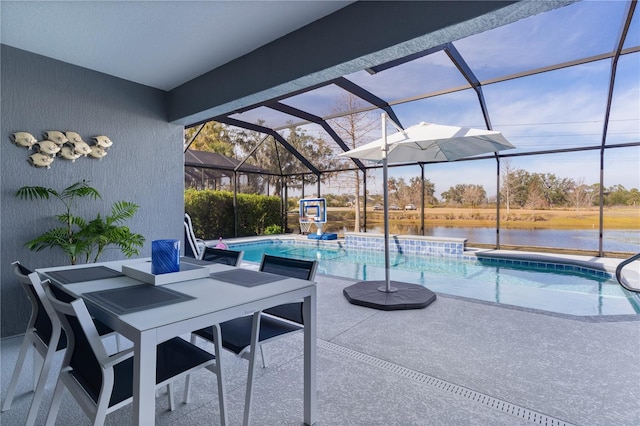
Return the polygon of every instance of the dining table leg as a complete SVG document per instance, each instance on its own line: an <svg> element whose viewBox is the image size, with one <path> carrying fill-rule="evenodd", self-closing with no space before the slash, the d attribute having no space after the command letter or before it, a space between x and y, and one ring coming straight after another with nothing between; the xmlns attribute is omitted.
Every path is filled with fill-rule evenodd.
<svg viewBox="0 0 640 426"><path fill-rule="evenodd" d="M304 298L303 306L304 330L304 423L308 425L313 425L317 420L317 348L316 344L317 332L317 312L316 297L317 293L315 285L312 289L311 295Z"/></svg>
<svg viewBox="0 0 640 426"><path fill-rule="evenodd" d="M253 383L255 375L255 368L259 337L261 311L257 311L253 315L250 352L248 373L246 389L243 423L244 426L249 426L251 413L252 393Z"/></svg>
<svg viewBox="0 0 640 426"><path fill-rule="evenodd" d="M214 347L216 359L216 367L215 369L217 377L218 387L220 414L221 426L228 425L224 382L222 364L221 360L222 356L221 356L223 348L221 343L222 339L220 326L217 324L213 326L214 343Z"/></svg>
<svg viewBox="0 0 640 426"><path fill-rule="evenodd" d="M149 330L140 333L138 339L134 340L134 367L133 390L133 423L136 425L151 425L155 424L155 400L156 366L156 335L155 330Z"/></svg>

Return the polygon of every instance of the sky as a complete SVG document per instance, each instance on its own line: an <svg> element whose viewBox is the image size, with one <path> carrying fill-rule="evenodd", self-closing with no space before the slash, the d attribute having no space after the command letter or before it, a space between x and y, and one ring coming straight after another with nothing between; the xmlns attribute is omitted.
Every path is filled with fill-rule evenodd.
<svg viewBox="0 0 640 426"><path fill-rule="evenodd" d="M484 86L483 91L493 129L499 130L517 149L512 152L525 152L586 146L598 146L602 143L605 113L612 62L608 59L577 66ZM625 9L625 1L608 2L584 2L520 21L453 43L480 80L612 51L616 43ZM640 52L624 55L618 62L606 143L611 144L640 141ZM471 89L420 101L403 103L393 107L404 127L424 121L469 127L486 128L475 92ZM443 53L422 58L422 64L412 64L404 70L391 69L380 73L399 71L398 75L386 77L366 88L386 99L401 99L410 97L416 86L431 91L465 84ZM561 154L518 157L510 159L512 167L538 173L552 173L559 177L567 177L590 184L599 182L600 150ZM426 165L425 176L435 183L437 195L458 183L482 184L489 194L496 194L496 160ZM627 188L640 188L640 147L605 150L604 186L621 184ZM636 13L624 47L637 46L640 42L640 18ZM391 168L388 175L407 179L420 174L418 166ZM435 82L421 82L425 75L447 76ZM358 74L359 79L364 81L364 74Z"/></svg>
<svg viewBox="0 0 640 426"><path fill-rule="evenodd" d="M612 60L606 59L498 83L487 82L494 78L610 52L615 48L626 12L627 1L583 1L460 40L452 42L481 83L492 127L501 132L517 148L504 154L595 146L602 144ZM419 95L462 86L468 84L443 51L372 75L363 70L345 77L390 103L404 128L423 121L440 124L486 128L476 92L468 89L420 100L407 101ZM640 51L621 56L617 66L606 144L640 142ZM560 154L516 157L510 160L513 168L521 168L533 173L549 173L590 184L599 182L600 150ZM496 161L491 160L426 165L425 174L436 186L437 195L458 184L482 184L490 197L496 193ZM605 150L604 186L620 184L628 189L640 187L640 146ZM325 118L336 111L336 98L344 91L333 85L282 100L286 104ZM268 125L281 126L292 118L264 108L242 115L244 120L266 119ZM640 12L636 12L623 48L640 46ZM420 167L415 166L390 169L390 176L407 180L420 174ZM331 141L330 137L316 125L301 126L308 133ZM368 189L372 192L382 192L382 180L380 172ZM362 144L381 137L381 126L377 125ZM335 185L323 188L323 192L343 193L342 187ZM380 109L371 113L373 120L379 120ZM389 133L395 132L393 126L386 126Z"/></svg>

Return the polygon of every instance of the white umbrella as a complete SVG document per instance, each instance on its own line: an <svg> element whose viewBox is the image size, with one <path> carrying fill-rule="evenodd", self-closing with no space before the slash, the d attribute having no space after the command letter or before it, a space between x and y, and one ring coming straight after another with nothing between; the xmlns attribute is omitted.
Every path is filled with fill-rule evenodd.
<svg viewBox="0 0 640 426"><path fill-rule="evenodd" d="M399 163L434 162L450 161L481 154L514 148L498 131L493 131L442 125L423 122L386 137L387 151L387 162L392 164ZM382 162L385 140L384 134L382 138L341 154L343 156L378 162Z"/></svg>
<svg viewBox="0 0 640 426"><path fill-rule="evenodd" d="M505 139L500 132L487 130L440 125L422 122L387 137L386 132L386 114L382 113L382 138L341 154L343 156L382 163L383 167L384 221L385 246L385 286L378 289L383 292L391 293L398 290L391 286L389 269L388 191L387 184L387 164L452 161L481 154L516 148Z"/></svg>

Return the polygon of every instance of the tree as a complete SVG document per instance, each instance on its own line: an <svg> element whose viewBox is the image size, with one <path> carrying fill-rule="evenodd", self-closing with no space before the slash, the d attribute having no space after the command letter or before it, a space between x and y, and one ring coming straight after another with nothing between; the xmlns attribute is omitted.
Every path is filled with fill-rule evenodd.
<svg viewBox="0 0 640 426"><path fill-rule="evenodd" d="M445 202L450 205L461 204L462 202L462 185L458 184L458 185L450 187L447 191L442 192L441 196Z"/></svg>
<svg viewBox="0 0 640 426"><path fill-rule="evenodd" d="M411 204L420 205L420 192L422 185L421 178L416 176L411 178L409 182L409 200ZM437 204L437 200L435 197L435 185L428 179L424 179L424 194L425 204L433 205Z"/></svg>
<svg viewBox="0 0 640 426"><path fill-rule="evenodd" d="M357 113L353 112L362 108L364 104L361 100L351 93L346 93L338 99L337 103L334 107L334 114L344 114L332 120L332 124L338 134L351 149L355 148L363 143L368 135L379 123L370 113ZM355 222L354 231L360 232L360 192L361 172L357 170L352 173L352 182L354 187L355 199Z"/></svg>
<svg viewBox="0 0 640 426"><path fill-rule="evenodd" d="M573 185L572 179L568 178L560 178L551 173L544 174L534 174L539 179L541 191L547 203L547 207L562 206L567 205L568 201L568 194Z"/></svg>
<svg viewBox="0 0 640 426"><path fill-rule="evenodd" d="M524 207L532 210L537 209L544 207L545 203L545 198L541 191L539 187L534 185L530 189L528 192L526 201Z"/></svg>
<svg viewBox="0 0 640 426"><path fill-rule="evenodd" d="M512 202L523 209L527 202L529 190L531 186L532 177L530 173L525 170L521 169L515 169L511 174L511 198Z"/></svg>
<svg viewBox="0 0 640 426"><path fill-rule="evenodd" d="M591 205L592 199L593 194L590 187L584 184L584 178L580 178L574 182L572 187L569 192L568 197L572 204L575 208L578 215L581 207L585 207Z"/></svg>
<svg viewBox="0 0 640 426"><path fill-rule="evenodd" d="M465 204L470 205L472 209L477 206L486 202L487 195L485 190L482 185L468 184L464 186L462 193L462 198Z"/></svg>
<svg viewBox="0 0 640 426"><path fill-rule="evenodd" d="M502 163L502 184L500 190L502 196L506 207L506 211L507 217L510 213L510 208L512 200L512 195L514 188L515 184L515 180L514 171L511 161L508 159L504 159Z"/></svg>
<svg viewBox="0 0 640 426"><path fill-rule="evenodd" d="M229 157L235 157L234 146L232 136L224 124L209 120L195 138L188 149L218 153ZM186 145L196 133L199 126L185 129L184 136Z"/></svg>
<svg viewBox="0 0 640 426"><path fill-rule="evenodd" d="M629 196L627 201L627 205L634 206L640 204L640 191L636 188L632 188L629 192Z"/></svg>
<svg viewBox="0 0 640 426"><path fill-rule="evenodd" d="M610 206L618 205L623 206L631 206L636 205L640 203L640 193L636 187L628 191L623 185L618 184L611 187L605 189L605 205Z"/></svg>
<svg viewBox="0 0 640 426"><path fill-rule="evenodd" d="M274 184L276 194L281 192L283 180L291 187L300 186L302 181L300 175L305 173L305 183L309 184L317 182L317 176L309 174L309 169L293 154L272 136L267 137L259 132L242 130L234 133L234 139L242 157L251 154L247 162L262 168L273 174L281 176ZM320 170L329 170L335 168L335 161L332 157L332 150L328 143L320 137L313 137L304 130L292 125L283 134L283 138L315 167ZM322 174L321 180L329 179L330 174ZM263 121L257 123L262 126Z"/></svg>
<svg viewBox="0 0 640 426"><path fill-rule="evenodd" d="M442 193L442 197L448 204L457 205L467 204L473 207L485 202L486 200L486 192L482 185L468 184L457 184L457 185Z"/></svg>

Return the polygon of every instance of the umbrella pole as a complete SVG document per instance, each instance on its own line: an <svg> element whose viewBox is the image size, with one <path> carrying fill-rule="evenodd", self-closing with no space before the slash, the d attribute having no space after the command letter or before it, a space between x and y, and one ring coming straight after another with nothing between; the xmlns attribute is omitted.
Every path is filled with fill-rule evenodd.
<svg viewBox="0 0 640 426"><path fill-rule="evenodd" d="M389 212L388 207L388 181L387 152L388 146L387 146L386 123L386 113L381 113L383 144L382 152L383 174L383 189L384 221L384 239L385 261L385 285L378 288L379 291L390 293L395 292L399 289L391 287L390 274L390 265L389 254L390 250L389 243L389 221L388 216Z"/></svg>

